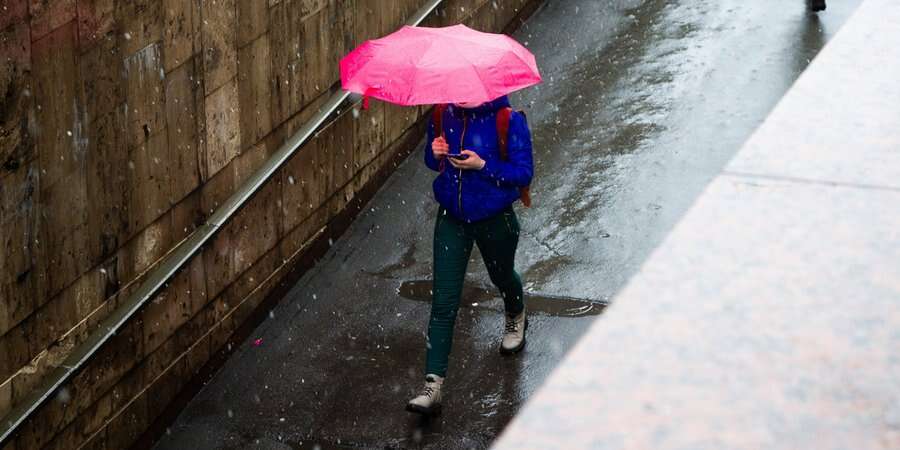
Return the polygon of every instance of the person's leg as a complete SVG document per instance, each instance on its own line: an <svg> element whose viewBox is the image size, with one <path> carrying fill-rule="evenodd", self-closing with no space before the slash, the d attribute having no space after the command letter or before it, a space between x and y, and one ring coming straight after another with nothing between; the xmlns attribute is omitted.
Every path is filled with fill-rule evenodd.
<svg viewBox="0 0 900 450"><path fill-rule="evenodd" d="M444 208L439 208L434 231L432 306L428 332L428 345L426 355L426 374L434 374L444 378L447 371L448 359L451 349L454 325L458 310L467 265L473 245L472 237L467 234L463 223L446 214Z"/></svg>
<svg viewBox="0 0 900 450"><path fill-rule="evenodd" d="M514 267L515 257L519 236L520 228L514 211L512 209L477 224L475 239L493 284L500 290L507 315L517 316L524 310L523 287L521 279Z"/></svg>

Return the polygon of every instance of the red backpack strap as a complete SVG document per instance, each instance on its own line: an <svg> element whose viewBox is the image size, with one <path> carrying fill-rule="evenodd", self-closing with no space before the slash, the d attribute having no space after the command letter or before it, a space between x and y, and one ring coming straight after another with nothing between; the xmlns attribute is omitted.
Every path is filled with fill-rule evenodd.
<svg viewBox="0 0 900 450"><path fill-rule="evenodd" d="M437 104L433 106L432 115L432 122L434 129L435 133L435 137L443 137L444 133L442 121L443 115L447 105L445 104ZM445 159L441 159L439 163L439 171L443 173L445 166Z"/></svg>
<svg viewBox="0 0 900 450"><path fill-rule="evenodd" d="M447 104L437 104L433 107L432 116L432 122L434 126L435 132L435 136L438 137L438 136L443 137L444 133L442 122L443 113L446 108Z"/></svg>
<svg viewBox="0 0 900 450"><path fill-rule="evenodd" d="M504 107L497 112L496 118L497 124L496 123L499 145L499 150L501 158L504 161L508 159L507 148L509 123L511 119L512 108L508 107Z"/></svg>
<svg viewBox="0 0 900 450"><path fill-rule="evenodd" d="M508 153L507 149L509 126L513 109L509 107L506 107L499 110L497 114L497 129L500 155L502 160L506 161L508 158ZM528 186L519 188L520 194L520 199L525 207L531 207L530 188ZM524 115L523 111L519 112Z"/></svg>

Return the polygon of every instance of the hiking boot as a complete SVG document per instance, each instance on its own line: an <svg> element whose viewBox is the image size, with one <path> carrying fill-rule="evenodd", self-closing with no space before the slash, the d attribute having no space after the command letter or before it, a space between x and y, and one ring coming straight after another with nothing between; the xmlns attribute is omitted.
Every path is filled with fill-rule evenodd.
<svg viewBox="0 0 900 450"><path fill-rule="evenodd" d="M425 415L436 416L440 414L441 410L441 389L444 378L433 374L428 374L425 378L425 385L420 394L408 402L406 406L407 411Z"/></svg>
<svg viewBox="0 0 900 450"><path fill-rule="evenodd" d="M812 11L822 11L826 9L826 1L824 0L812 0L811 3L811 7Z"/></svg>
<svg viewBox="0 0 900 450"><path fill-rule="evenodd" d="M507 315L505 323L504 332L500 349L500 354L513 354L517 353L523 349L526 343L525 334L528 324L525 309L519 315L515 316Z"/></svg>

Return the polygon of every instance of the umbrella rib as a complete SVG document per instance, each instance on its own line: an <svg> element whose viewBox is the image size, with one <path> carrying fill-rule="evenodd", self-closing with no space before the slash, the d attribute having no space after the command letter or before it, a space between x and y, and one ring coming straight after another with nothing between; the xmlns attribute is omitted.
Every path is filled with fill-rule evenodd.
<svg viewBox="0 0 900 450"><path fill-rule="evenodd" d="M422 58L421 54L419 57L414 56L417 52L409 52L408 57L408 61L413 70L411 72L413 76L409 77L409 87L402 104L409 105L415 104L414 98L417 87L417 82L419 75L423 69L420 65ZM430 41L425 44L417 43L417 45L422 45L425 53L433 47L433 42ZM408 77L400 77L404 79Z"/></svg>
<svg viewBox="0 0 900 450"><path fill-rule="evenodd" d="M509 50L510 46L509 40L513 39L506 34L488 33L462 25L468 33L458 33L448 34L444 32L437 33L443 36L453 39L464 41L469 43L482 45L496 49ZM451 27L443 27L446 28L453 28Z"/></svg>
<svg viewBox="0 0 900 450"><path fill-rule="evenodd" d="M414 96L418 89L418 82L421 77L422 72L429 72L430 70L427 66L423 68L420 64L424 57L425 56L421 56L411 63L416 70L413 71L413 75L410 79L410 88L408 92L410 96ZM412 99L407 99L408 103L412 104ZM433 49L433 45L429 45L429 50Z"/></svg>
<svg viewBox="0 0 900 450"><path fill-rule="evenodd" d="M531 67L531 61L527 61L517 52L512 51L514 52L510 52L511 54L527 67ZM535 60L534 65L536 66L534 67L537 72L534 74L540 77L540 72Z"/></svg>
<svg viewBox="0 0 900 450"><path fill-rule="evenodd" d="M486 89L485 81L475 66L475 65L468 57L464 55L460 52L453 46L455 52L463 59L468 63L468 68L473 71L478 78L481 82L481 87L487 102L488 101L493 99L487 99L489 95Z"/></svg>
<svg viewBox="0 0 900 450"><path fill-rule="evenodd" d="M530 63L524 60L520 55L515 52L510 52L505 54L501 60L501 62L509 58L513 58L519 62L525 67L529 68L530 73ZM537 78L540 83L540 73L538 72L533 73ZM537 83L529 83L530 86ZM534 69L537 69L536 64Z"/></svg>

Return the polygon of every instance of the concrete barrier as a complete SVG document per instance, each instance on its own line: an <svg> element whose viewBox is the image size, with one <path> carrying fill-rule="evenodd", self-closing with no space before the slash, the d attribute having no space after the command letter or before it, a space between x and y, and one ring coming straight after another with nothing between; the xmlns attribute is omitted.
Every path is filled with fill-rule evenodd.
<svg viewBox="0 0 900 450"><path fill-rule="evenodd" d="M504 432L494 449L900 449L900 249L900 66L896 57L900 42L900 3L892 0L867 0L819 55L723 172L710 184L683 219Z"/></svg>

